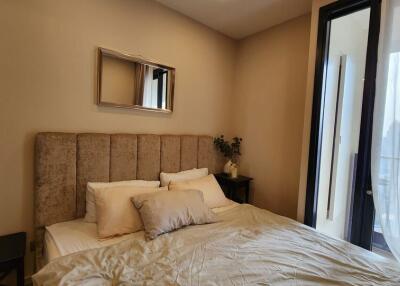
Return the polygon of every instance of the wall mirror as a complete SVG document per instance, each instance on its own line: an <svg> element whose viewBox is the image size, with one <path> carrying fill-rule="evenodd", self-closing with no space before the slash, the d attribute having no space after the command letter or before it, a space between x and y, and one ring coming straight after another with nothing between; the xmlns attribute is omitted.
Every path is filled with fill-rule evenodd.
<svg viewBox="0 0 400 286"><path fill-rule="evenodd" d="M97 103L101 106L106 106L138 109L162 112L172 112L173 108L175 69L170 67L113 51L99 47L98 52L98 86Z"/></svg>

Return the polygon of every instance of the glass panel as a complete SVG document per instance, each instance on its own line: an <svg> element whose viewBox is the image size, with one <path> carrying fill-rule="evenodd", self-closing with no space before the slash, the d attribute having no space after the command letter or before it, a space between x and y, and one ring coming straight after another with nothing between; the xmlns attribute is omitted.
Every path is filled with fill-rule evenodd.
<svg viewBox="0 0 400 286"><path fill-rule="evenodd" d="M369 25L370 8L368 8L330 21L329 46L329 52L324 76L322 100L322 135L320 145L320 169L318 191L317 230L332 236L343 239L349 239L349 218L351 214L352 197L355 178L356 161L358 150L365 67Z"/></svg>
<svg viewBox="0 0 400 286"><path fill-rule="evenodd" d="M374 195L378 194L378 200L386 203L385 207L381 209L381 221L388 226L393 236L400 237L400 226L396 218L400 216L400 210L398 197L394 196L392 192L389 192L390 188L394 188L399 180L400 158L399 152L400 148L400 142L398 134L400 133L400 101L398 100L400 92L400 52L396 50L388 53L387 64L387 69L385 103L385 107L381 134L382 132L380 156L379 161L379 170L377 191ZM380 223L379 218L375 217L373 243L373 247L389 252L385 255L391 255L390 251L383 237L383 231Z"/></svg>

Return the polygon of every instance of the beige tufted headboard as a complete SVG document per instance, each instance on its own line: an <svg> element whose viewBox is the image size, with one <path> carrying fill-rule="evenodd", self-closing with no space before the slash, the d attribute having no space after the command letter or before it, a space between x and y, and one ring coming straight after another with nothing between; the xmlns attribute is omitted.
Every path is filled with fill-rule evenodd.
<svg viewBox="0 0 400 286"><path fill-rule="evenodd" d="M56 223L75 219L84 216L85 212L86 186L87 182L106 182L138 179L147 180L159 180L159 172L176 172L193 168L209 167L209 173L216 173L222 169L223 161L221 157L215 150L212 137L208 136L181 135L111 134L84 133L80 134L70 133L39 133L36 138L35 155L35 203L34 207L35 223L36 268L40 270L43 260L44 227Z"/></svg>

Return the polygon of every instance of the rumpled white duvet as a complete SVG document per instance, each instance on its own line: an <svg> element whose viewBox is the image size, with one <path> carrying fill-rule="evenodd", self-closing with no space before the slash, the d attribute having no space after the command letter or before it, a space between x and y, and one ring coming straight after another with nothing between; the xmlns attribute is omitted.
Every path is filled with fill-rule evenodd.
<svg viewBox="0 0 400 286"><path fill-rule="evenodd" d="M220 222L206 225L192 226L167 234L162 235L155 240L147 242L143 239L130 239L111 246L88 250L55 259L33 276L34 285L308 285L400 285L400 264L367 251L344 241L333 239L297 222L249 205L241 205L219 214Z"/></svg>

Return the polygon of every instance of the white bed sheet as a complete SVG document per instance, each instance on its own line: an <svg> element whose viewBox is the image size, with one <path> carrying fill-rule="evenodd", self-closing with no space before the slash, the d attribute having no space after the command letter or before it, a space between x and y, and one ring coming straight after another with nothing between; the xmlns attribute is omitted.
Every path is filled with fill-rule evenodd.
<svg viewBox="0 0 400 286"><path fill-rule="evenodd" d="M269 285L290 286L349 285L400 286L400 265L393 260L389 260L344 241L329 237L295 221L249 205L244 204L218 214L219 222L210 224L189 227L167 234L149 242L142 239L130 239L111 246L88 250L55 259L33 276L34 285L109 285L113 284L126 285Z"/></svg>
<svg viewBox="0 0 400 286"><path fill-rule="evenodd" d="M102 247L112 245L131 238L140 239L144 239L144 232L142 231L107 239L99 239L97 236L97 223L91 223L85 222L82 218L74 220L59 223L46 227L45 236L45 256L46 264L56 258L84 250ZM216 213L220 213L231 209L237 206L238 204L232 201L230 205L223 207L212 209Z"/></svg>

